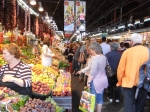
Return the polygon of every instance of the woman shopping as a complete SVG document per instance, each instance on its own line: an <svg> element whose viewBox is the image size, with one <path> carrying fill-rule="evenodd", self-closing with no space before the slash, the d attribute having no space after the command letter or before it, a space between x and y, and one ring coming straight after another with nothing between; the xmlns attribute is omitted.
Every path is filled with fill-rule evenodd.
<svg viewBox="0 0 150 112"><path fill-rule="evenodd" d="M104 88L107 88L108 84L108 82L107 77L105 71L106 62L106 58L102 53L102 49L98 42L94 42L90 44L89 48L90 52L92 55L92 59L91 63L90 74L88 78L87 84L87 87L91 88L90 89L90 93L95 95L96 97L96 112L101 112L103 102L103 98Z"/></svg>
<svg viewBox="0 0 150 112"><path fill-rule="evenodd" d="M4 65L0 70L0 86L8 87L9 88L20 94L24 95L28 95L28 96L32 97L31 79L31 71L29 66L20 60L20 50L18 46L16 44L13 43L9 44L3 45L2 49L3 55L2 55L4 59L8 64Z"/></svg>
<svg viewBox="0 0 150 112"><path fill-rule="evenodd" d="M82 69L75 74L79 74L82 75L80 74L85 73L84 80L84 88L86 91L87 87L87 81L89 74L90 76L90 71L92 59L92 55L90 54L90 50L88 48L90 44L87 44L86 47L87 54L89 55L87 59L85 68ZM79 77L80 77L80 76L79 75Z"/></svg>
<svg viewBox="0 0 150 112"><path fill-rule="evenodd" d="M55 56L52 52L49 47L50 47L50 42L48 38L45 38L43 41L42 54L42 65L46 67L53 65L52 64L52 58Z"/></svg>

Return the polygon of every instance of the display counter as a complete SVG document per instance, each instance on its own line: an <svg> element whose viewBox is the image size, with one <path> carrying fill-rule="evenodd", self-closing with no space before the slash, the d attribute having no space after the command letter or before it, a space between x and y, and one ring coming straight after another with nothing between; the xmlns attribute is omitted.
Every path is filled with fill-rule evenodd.
<svg viewBox="0 0 150 112"><path fill-rule="evenodd" d="M59 106L69 110L73 109L72 108L72 96L70 96L58 97L52 96L52 98L58 105Z"/></svg>

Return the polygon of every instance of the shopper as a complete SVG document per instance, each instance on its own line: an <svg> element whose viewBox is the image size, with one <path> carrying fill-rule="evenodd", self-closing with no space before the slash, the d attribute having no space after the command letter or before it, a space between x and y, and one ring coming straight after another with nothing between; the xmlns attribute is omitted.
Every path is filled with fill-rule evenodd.
<svg viewBox="0 0 150 112"><path fill-rule="evenodd" d="M118 103L120 100L120 91L118 87L116 87L117 81L117 70L119 62L121 57L121 53L119 51L118 53L119 44L116 42L112 42L110 46L111 47L111 51L106 54L106 55L108 62L108 63L111 67L114 73L115 74L111 77L108 77L109 86L108 87L108 98L110 102L113 102L113 94L114 92L115 101Z"/></svg>
<svg viewBox="0 0 150 112"><path fill-rule="evenodd" d="M120 42L120 46L119 50L122 51L124 51L124 42Z"/></svg>
<svg viewBox="0 0 150 112"><path fill-rule="evenodd" d="M91 66L90 73L87 83L87 87L90 87L90 91L91 93L96 95L96 106L97 106L96 110L97 112L101 112L103 102L103 98L104 88L107 88L108 84L108 83L107 77L105 71L106 62L106 58L102 53L102 49L99 44L100 43L94 42L90 44L89 49L93 57L92 56L92 61Z"/></svg>
<svg viewBox="0 0 150 112"><path fill-rule="evenodd" d="M112 42L112 40L108 39L107 41L107 45L108 43L110 45Z"/></svg>
<svg viewBox="0 0 150 112"><path fill-rule="evenodd" d="M77 42L75 43L77 48L76 49L74 56L74 66L73 64L74 75L76 75L76 72L79 71L80 67L80 62L79 64L78 60L80 53L81 43Z"/></svg>
<svg viewBox="0 0 150 112"><path fill-rule="evenodd" d="M89 47L90 44L87 44L86 46L86 50L89 55L87 59L87 60L85 68L84 68L77 72L77 74L81 74L80 75L84 73L85 74L84 77L84 88L86 91L87 87L87 81L89 75L90 75L91 61L92 63L91 59L92 61L92 56L88 47Z"/></svg>
<svg viewBox="0 0 150 112"><path fill-rule="evenodd" d="M135 99L135 94L137 86L139 79L139 69L142 70L145 68L140 68L149 58L149 51L147 48L147 47L141 45L143 37L139 34L135 33L136 34L132 34L130 40L131 38L131 44L133 47L126 50L124 52L122 55L120 62L118 67L117 74L118 81L117 86L121 86L122 88L122 92L124 99L124 112L143 112L146 100L147 92L143 87L140 88L138 94L137 99ZM147 71L149 71L148 69Z"/></svg>
<svg viewBox="0 0 150 112"><path fill-rule="evenodd" d="M80 70L84 68L86 64L88 56L87 50L89 45L90 45L90 40L91 39L87 38L86 37L85 44L82 45L80 49L80 56L82 52L84 54L84 58L85 60L82 64L80 61L80 66L81 64L80 69ZM84 73L81 73L79 77L79 81L82 81L84 77Z"/></svg>
<svg viewBox="0 0 150 112"><path fill-rule="evenodd" d="M49 47L50 47L50 42L48 38L45 38L43 41L42 54L42 65L46 67L53 65L52 64L52 59L55 55L55 53L54 55Z"/></svg>
<svg viewBox="0 0 150 112"><path fill-rule="evenodd" d="M95 37L93 37L91 38L90 39L91 44L93 42L97 42L96 38Z"/></svg>
<svg viewBox="0 0 150 112"><path fill-rule="evenodd" d="M31 71L29 66L20 60L20 50L18 46L16 44L13 43L9 44L3 45L2 49L3 55L2 55L5 61L9 63L5 65L0 69L0 86L8 87L9 88L22 95L27 95L31 97L32 97L31 79Z"/></svg>
<svg viewBox="0 0 150 112"><path fill-rule="evenodd" d="M124 48L125 50L129 48L130 48L130 44L128 43L124 43Z"/></svg>
<svg viewBox="0 0 150 112"><path fill-rule="evenodd" d="M74 56L74 52L73 48L74 44L72 43L70 43L68 55L69 66L70 64L69 68L69 72L72 73L73 72L72 69L73 66L72 65Z"/></svg>
<svg viewBox="0 0 150 112"><path fill-rule="evenodd" d="M106 37L102 37L102 43L100 45L102 49L103 54L105 55L109 52L111 51L110 46L110 45L106 43Z"/></svg>

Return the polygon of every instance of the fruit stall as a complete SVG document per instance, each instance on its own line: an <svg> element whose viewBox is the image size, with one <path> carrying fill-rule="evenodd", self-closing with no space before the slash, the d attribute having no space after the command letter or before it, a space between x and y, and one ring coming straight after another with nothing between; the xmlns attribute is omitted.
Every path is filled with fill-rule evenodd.
<svg viewBox="0 0 150 112"><path fill-rule="evenodd" d="M48 99L52 99L60 108L72 110L72 104L71 87L71 74L65 69L69 66L63 55L60 54L62 53L57 50L59 49L53 49L54 52L58 54L58 55L61 60L53 59L52 66L50 67L44 67L41 63L41 57L39 56L35 56L30 52L32 52L31 47L27 48L25 46L21 47L20 47L22 54L21 59L31 67L32 73L32 99L31 99L28 101L27 102L28 105L30 101L32 103L38 101L42 103L43 102L46 106L48 102L44 102ZM1 54L0 55L0 66L6 64ZM33 108L27 107L20 108L21 111L28 109L30 109L29 110ZM10 89L4 89L5 92ZM1 95L3 95L3 92L1 92ZM2 46L4 44L1 44L1 48ZM35 109L35 104L33 106ZM49 105L51 105L50 103ZM26 50L27 49L29 50Z"/></svg>
<svg viewBox="0 0 150 112"><path fill-rule="evenodd" d="M21 95L10 89L6 87L0 87L0 111L5 112L9 111L10 112L41 112L41 110L45 111L56 112L62 112L66 109L72 109L71 82L71 76L67 69L69 65L65 59L57 45L59 41L55 40L55 34L54 29L50 29L49 25L45 22L44 22L42 18L35 16L37 15L30 14L30 11L25 9L25 5L21 4L20 0L2 0L0 3L0 68L6 64L2 56L2 49L1 49L3 45L9 43L13 43L17 44L20 48L21 52L21 60L26 63L31 67L32 73L32 98L25 96ZM52 67L46 67L42 66L41 61L41 57L40 55L42 46L39 43L42 43L43 35L44 33L49 34L52 47L52 52L56 55L54 60L53 58ZM34 45L35 40L38 40L38 45Z"/></svg>

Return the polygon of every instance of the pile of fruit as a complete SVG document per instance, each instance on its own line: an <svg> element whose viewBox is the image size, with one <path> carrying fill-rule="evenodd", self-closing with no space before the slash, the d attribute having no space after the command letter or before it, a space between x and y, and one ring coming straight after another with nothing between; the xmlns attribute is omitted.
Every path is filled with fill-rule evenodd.
<svg viewBox="0 0 150 112"><path fill-rule="evenodd" d="M43 101L39 99L32 99L25 95L20 95L14 91L6 87L0 87L0 102L4 101L6 99L10 99L10 102L8 103L10 108L12 108L13 111L11 112L30 112L28 111L35 112L64 112L64 109L58 106L56 102L50 97L49 97L44 101ZM3 112L7 112L7 110L5 104L0 104L0 111ZM41 84L41 88L43 88L43 90L48 90L49 88L44 85Z"/></svg>
<svg viewBox="0 0 150 112"><path fill-rule="evenodd" d="M30 100L26 102L25 106L20 109L20 112L56 112L56 107L51 104L50 102L46 102L38 99L28 99Z"/></svg>
<svg viewBox="0 0 150 112"><path fill-rule="evenodd" d="M52 76L52 75L57 77L58 76L59 76L58 72L60 71L55 70L51 67L45 67L41 64L37 64L33 66L35 67L31 68L33 69L31 70L37 74L43 74L43 72L47 74L48 75Z"/></svg>
<svg viewBox="0 0 150 112"><path fill-rule="evenodd" d="M39 94L46 95L50 94L51 90L49 86L48 85L48 84L40 82L40 81L34 83L33 81L32 86L32 92Z"/></svg>
<svg viewBox="0 0 150 112"><path fill-rule="evenodd" d="M1 54L0 56L0 67L1 67L7 63L2 56Z"/></svg>
<svg viewBox="0 0 150 112"><path fill-rule="evenodd" d="M58 77L57 80L56 85L53 90L53 96L71 96L71 78L70 73L66 72L65 72L61 70L60 72L60 76L62 77Z"/></svg>
<svg viewBox="0 0 150 112"><path fill-rule="evenodd" d="M54 66L58 66L59 65L59 61L55 59L54 58L52 63Z"/></svg>
<svg viewBox="0 0 150 112"><path fill-rule="evenodd" d="M50 93L53 88L55 84L56 76L57 78L59 74L58 73L58 72L51 68L50 67L46 68L41 65L42 64L38 64L33 67L32 68L32 82L33 92L37 94L41 94L46 95Z"/></svg>
<svg viewBox="0 0 150 112"><path fill-rule="evenodd" d="M17 96L19 94L17 93L13 90L9 89L11 88L4 87L0 87L0 95L1 99L6 97ZM3 96L3 97L2 98L2 96Z"/></svg>

